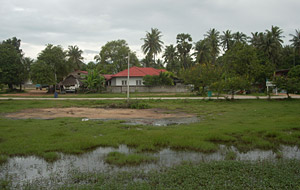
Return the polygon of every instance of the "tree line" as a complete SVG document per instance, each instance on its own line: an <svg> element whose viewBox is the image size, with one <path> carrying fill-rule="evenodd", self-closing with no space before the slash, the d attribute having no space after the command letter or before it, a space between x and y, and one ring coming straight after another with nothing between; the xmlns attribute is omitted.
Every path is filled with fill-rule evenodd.
<svg viewBox="0 0 300 190"><path fill-rule="evenodd" d="M70 46L65 51L61 46L49 44L39 54L36 60L24 56L22 49L20 49L21 41L15 37L10 39L5 40L0 43L0 84L7 84L10 89L15 85L20 85L30 78L34 83L45 84L55 84L60 81L71 72L77 70L95 70L99 73L106 74L113 74L121 71L127 68L128 54L130 57L130 65L159 68L165 68L179 78L190 84L194 84L196 90L203 93L207 88L216 89L224 89L224 85L218 84L221 80L228 85L229 81L246 86L259 86L264 90L266 80L272 78L274 71L281 69L290 69L297 65L300 65L300 30L296 30L294 34L290 34L290 45L283 45L283 30L276 26L272 26L270 30L252 33L248 36L241 32L233 32L230 30L223 31L222 33L213 28L206 32L203 39L193 42L192 35L185 33L181 33L176 36L176 44L172 44L164 46L162 39L162 33L157 28L153 28L141 39L143 42L141 48L145 56L142 60L138 59L135 52L132 51L125 40L116 40L108 42L102 47L98 55L95 56L94 62L84 63L82 55L83 51L76 45ZM162 59L158 58L161 53Z"/></svg>

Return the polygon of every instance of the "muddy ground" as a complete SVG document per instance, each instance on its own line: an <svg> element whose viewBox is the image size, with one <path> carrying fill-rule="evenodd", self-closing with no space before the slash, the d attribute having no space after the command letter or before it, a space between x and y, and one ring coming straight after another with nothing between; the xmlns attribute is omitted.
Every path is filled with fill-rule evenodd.
<svg viewBox="0 0 300 190"><path fill-rule="evenodd" d="M150 119L178 118L184 118L195 117L195 115L181 112L170 111L159 109L129 109L97 108L82 108L72 107L70 108L53 108L31 109L27 109L19 112L7 114L6 117L10 118L23 119L33 118L38 119L52 119L60 117L74 117L79 118L100 119L135 119L139 118Z"/></svg>

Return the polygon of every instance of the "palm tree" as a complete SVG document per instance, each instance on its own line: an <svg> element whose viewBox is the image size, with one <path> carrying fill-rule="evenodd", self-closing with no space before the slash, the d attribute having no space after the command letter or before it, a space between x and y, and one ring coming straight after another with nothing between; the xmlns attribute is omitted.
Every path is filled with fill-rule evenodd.
<svg viewBox="0 0 300 190"><path fill-rule="evenodd" d="M272 26L271 30L266 30L266 32L263 38L263 42L262 42L261 46L264 51L268 56L272 63L276 64L278 60L280 52L282 48L282 45L283 41L281 38L285 37L281 35L283 32L280 28L276 26Z"/></svg>
<svg viewBox="0 0 300 190"><path fill-rule="evenodd" d="M71 64L71 67L75 68L73 69L76 70L80 70L83 59L84 59L81 54L83 53L83 51L79 49L77 45L73 46L69 46L68 49L67 53L68 59L68 60Z"/></svg>
<svg viewBox="0 0 300 190"><path fill-rule="evenodd" d="M295 35L291 34L289 35L292 36L292 39L288 41L292 42L292 46L294 47L298 54L299 56L300 54L300 30L295 29L297 30L295 30Z"/></svg>
<svg viewBox="0 0 300 190"><path fill-rule="evenodd" d="M174 45L170 45L165 47L165 51L162 57L164 58L164 63L168 65L166 66L167 70L174 72L177 72L179 70L178 63L178 54L176 50L176 47Z"/></svg>
<svg viewBox="0 0 300 190"><path fill-rule="evenodd" d="M194 50L195 48L195 53L193 54L196 58L196 63L203 64L203 63L207 64L211 61L210 56L210 49L209 45L208 40L206 37L204 40L199 40L201 41L196 42L195 46Z"/></svg>
<svg viewBox="0 0 300 190"><path fill-rule="evenodd" d="M264 35L262 32L258 33L260 32L254 32L256 33L251 33L252 35L252 39L251 37L249 41L254 47L258 48L260 47L263 41Z"/></svg>
<svg viewBox="0 0 300 190"><path fill-rule="evenodd" d="M247 35L241 32L237 32L233 34L233 38L235 43L238 42L245 44L247 41Z"/></svg>
<svg viewBox="0 0 300 190"><path fill-rule="evenodd" d="M219 34L220 35L219 31L217 31L217 30L213 28L214 29L210 29L205 36L207 37L208 41L211 51L212 63L215 64L216 60L217 57L220 51L219 46L220 42L220 38Z"/></svg>
<svg viewBox="0 0 300 190"><path fill-rule="evenodd" d="M179 55L180 53L180 59L182 66L182 68L186 69L190 67L190 57L189 53L192 47L192 37L188 34L180 33L182 34L178 34L176 38L177 46L176 45Z"/></svg>
<svg viewBox="0 0 300 190"><path fill-rule="evenodd" d="M144 42L143 46L142 44L142 49L143 53L151 57L151 60L153 57L153 61L155 65L155 55L159 54L162 51L163 43L161 40L161 38L162 36L160 31L156 28L151 28L151 32L147 32L145 38L142 38L142 39ZM149 63L146 65L149 66Z"/></svg>
<svg viewBox="0 0 300 190"><path fill-rule="evenodd" d="M223 45L223 50L226 51L230 49L233 44L233 35L232 35L230 30L226 30L225 33L223 30L223 35L220 36L221 42L222 47Z"/></svg>

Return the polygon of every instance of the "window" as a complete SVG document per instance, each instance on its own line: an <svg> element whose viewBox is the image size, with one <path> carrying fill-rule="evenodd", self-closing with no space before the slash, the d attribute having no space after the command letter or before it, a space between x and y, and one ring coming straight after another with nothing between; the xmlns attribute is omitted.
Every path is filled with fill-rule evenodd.
<svg viewBox="0 0 300 190"><path fill-rule="evenodd" d="M136 80L136 85L139 86L137 85L142 85L142 81L140 80Z"/></svg>
<svg viewBox="0 0 300 190"><path fill-rule="evenodd" d="M123 86L127 85L127 80L122 80L122 84Z"/></svg>

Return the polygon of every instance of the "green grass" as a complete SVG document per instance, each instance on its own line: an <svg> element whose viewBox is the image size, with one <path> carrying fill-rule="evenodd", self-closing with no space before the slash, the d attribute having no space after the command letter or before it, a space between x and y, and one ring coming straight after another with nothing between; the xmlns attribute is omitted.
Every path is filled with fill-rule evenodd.
<svg viewBox="0 0 300 190"><path fill-rule="evenodd" d="M178 150L192 150L206 152L215 152L218 148L219 144L231 145L236 146L239 150L244 151L250 150L256 148L277 150L280 144L292 145L296 145L300 146L300 100L243 100L227 101L179 100L149 100L139 101L138 105L146 105L151 108L156 108L167 109L168 112L179 111L196 114L200 118L199 122L187 125L174 125L166 127L142 126L131 126L125 125L120 121L88 121L82 122L80 118L59 118L51 120L40 120L30 119L18 120L8 119L4 117L5 113L14 112L29 108L62 107L108 107L112 104L123 105L124 101L32 101L0 100L0 137L0 154L10 157L16 155L36 155L44 158L49 161L54 160L59 158L57 153L81 154L100 146L109 146L116 147L121 144L136 148L138 152L153 151L157 151L165 147Z"/></svg>
<svg viewBox="0 0 300 190"><path fill-rule="evenodd" d="M8 156L4 155L0 155L0 165L4 163L8 160Z"/></svg>
<svg viewBox="0 0 300 190"><path fill-rule="evenodd" d="M185 163L175 167L157 170L146 173L142 171L124 172L111 173L111 174L106 173L88 172L90 173L77 172L73 172L69 181L64 184L56 184L61 181L53 179L52 187L55 189L115 189L160 190L187 189L212 189L217 190L230 189L234 190L247 189L300 189L300 165L299 161L291 160L280 160L276 162L251 162L229 161L225 161L202 163L197 164ZM40 189L39 181L35 181L29 185L27 185L28 189Z"/></svg>
<svg viewBox="0 0 300 190"><path fill-rule="evenodd" d="M105 161L106 162L110 164L119 166L130 165L139 165L143 163L148 163L157 161L157 158L150 156L143 155L139 154L128 154L117 152L111 152L106 156Z"/></svg>

